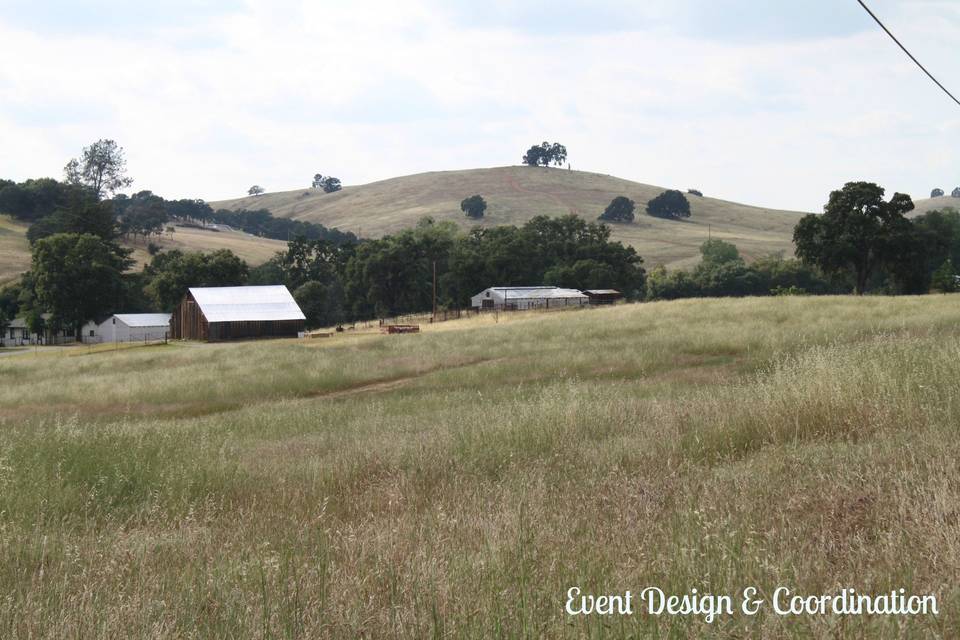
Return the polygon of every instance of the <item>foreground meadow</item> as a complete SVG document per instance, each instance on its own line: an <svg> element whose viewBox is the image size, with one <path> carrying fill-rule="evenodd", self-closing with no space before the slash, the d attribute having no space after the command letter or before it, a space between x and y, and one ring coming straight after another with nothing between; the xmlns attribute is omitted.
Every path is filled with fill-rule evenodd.
<svg viewBox="0 0 960 640"><path fill-rule="evenodd" d="M541 315L486 317L432 327L424 334L210 345L181 344L69 355L21 355L0 359L0 638L590 637L960 638L960 296L919 298L798 298L680 301ZM910 618L737 615L706 622L700 617L567 617L564 594L574 585L594 594L657 586L668 592L736 593L750 585L769 595L780 585L801 593L906 591L937 594L941 615Z"/></svg>

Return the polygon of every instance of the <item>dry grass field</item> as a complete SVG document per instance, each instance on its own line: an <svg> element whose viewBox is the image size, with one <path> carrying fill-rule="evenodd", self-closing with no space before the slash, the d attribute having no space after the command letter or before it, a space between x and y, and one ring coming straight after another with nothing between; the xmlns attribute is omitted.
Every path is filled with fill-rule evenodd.
<svg viewBox="0 0 960 640"><path fill-rule="evenodd" d="M110 351L11 356L0 360L0 626L1 638L687 638L960 638L960 439L960 296L695 300L554 313L489 316L436 325L417 335L340 335L326 339L206 345L184 343ZM917 618L739 615L714 620L646 616L568 618L563 594L573 585L598 594L654 585L673 592L735 593L752 584L768 596L780 585L816 595L847 587L874 594L897 588L938 595L941 614Z"/></svg>
<svg viewBox="0 0 960 640"><path fill-rule="evenodd" d="M18 277L20 273L29 269L30 265L30 250L26 235L27 226L12 220L9 216L0 215L0 288Z"/></svg>
<svg viewBox="0 0 960 640"><path fill-rule="evenodd" d="M914 199L915 209L908 215L913 216L919 215L936 209L945 209L950 208L960 210L960 199L951 197L949 194L947 196L936 198Z"/></svg>
<svg viewBox="0 0 960 640"><path fill-rule="evenodd" d="M215 231L178 226L172 235L165 234L159 239L150 239L164 250L179 249L185 251L197 251L208 252L220 249L229 249L253 266L266 262L275 253L286 249L286 242L258 237L237 231ZM0 216L0 287L15 280L30 267L30 246L25 237L27 226L14 222L7 216ZM133 257L136 261L138 269L150 260L146 242L139 238L136 242L125 242L125 246L134 250Z"/></svg>
<svg viewBox="0 0 960 640"><path fill-rule="evenodd" d="M345 188L333 194L305 189L211 203L216 208L268 208L275 216L299 218L373 238L413 226L423 215L456 222L465 229L474 224L460 210L460 202L469 195L481 194L489 205L482 225L520 224L539 214L555 216L573 213L594 221L615 196L624 195L637 202L637 220L632 224L612 225L614 238L636 247L648 265L691 266L699 260L699 248L709 235L735 243L748 259L779 251L792 255L792 231L801 213L760 208L711 198L689 196L693 215L687 221L667 221L645 215L646 203L665 189L604 175L563 169L512 166L483 169L424 173Z"/></svg>
<svg viewBox="0 0 960 640"><path fill-rule="evenodd" d="M184 251L194 251L209 252L221 249L229 249L252 266L260 265L268 260L277 252L286 250L287 242L259 237L237 231L214 231L191 227L176 226L173 234L169 235L165 234L159 239L150 240L165 250L178 249ZM128 243L125 245L135 250L133 256L141 266L151 259L142 240L135 243Z"/></svg>

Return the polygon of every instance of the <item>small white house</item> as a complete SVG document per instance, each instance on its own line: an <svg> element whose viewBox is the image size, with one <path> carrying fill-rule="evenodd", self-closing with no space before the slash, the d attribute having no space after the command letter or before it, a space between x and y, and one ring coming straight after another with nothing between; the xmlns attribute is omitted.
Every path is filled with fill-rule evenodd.
<svg viewBox="0 0 960 640"><path fill-rule="evenodd" d="M41 334L32 334L28 328L25 318L19 317L10 322L0 338L0 346L9 347L42 344L62 344L75 340L71 330L65 329L55 332L48 328L44 329ZM45 322L50 320L52 314L44 313L40 315Z"/></svg>
<svg viewBox="0 0 960 640"><path fill-rule="evenodd" d="M96 336L88 338L88 327L84 327L84 339L93 341L106 342L128 342L162 340L169 335L170 314L114 314L99 324L96 330Z"/></svg>
<svg viewBox="0 0 960 640"><path fill-rule="evenodd" d="M471 298L471 307L480 310L513 310L548 309L585 306L589 304L589 297L576 289L567 289L551 286L527 286L523 287L491 287L482 291Z"/></svg>

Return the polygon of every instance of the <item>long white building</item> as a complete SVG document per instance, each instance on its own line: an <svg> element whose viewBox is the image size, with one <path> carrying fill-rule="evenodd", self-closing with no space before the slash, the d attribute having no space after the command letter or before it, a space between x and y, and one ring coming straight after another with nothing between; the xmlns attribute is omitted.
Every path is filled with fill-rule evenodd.
<svg viewBox="0 0 960 640"><path fill-rule="evenodd" d="M483 310L512 310L549 309L576 306L576 307L589 305L589 297L576 289L567 289L551 286L525 286L521 287L491 287L482 291L471 298L471 306L476 309Z"/></svg>
<svg viewBox="0 0 960 640"><path fill-rule="evenodd" d="M114 314L101 323L96 330L96 337L101 342L125 342L161 340L168 336L170 329L170 320L171 314ZM85 340L89 337L85 334Z"/></svg>

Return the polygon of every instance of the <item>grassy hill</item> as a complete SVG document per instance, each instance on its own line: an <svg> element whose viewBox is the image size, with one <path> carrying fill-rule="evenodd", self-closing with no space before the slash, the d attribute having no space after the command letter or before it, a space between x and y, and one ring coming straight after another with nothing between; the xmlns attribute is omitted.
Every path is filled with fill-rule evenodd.
<svg viewBox="0 0 960 640"><path fill-rule="evenodd" d="M342 334L327 339L166 345L101 352L86 347L0 357L0 612L3 637L258 638L891 638L960 638L959 521L960 330L956 295L916 297L806 297L677 301L548 314L505 314L426 326L423 334L398 336ZM876 595L897 589L938 596L940 616L775 616L769 602L756 618L739 614L739 594L751 585L766 599L781 585L796 594L834 594L841 586ZM707 624L701 616L566 616L562 607L572 585L597 595L654 586L682 596L691 590L732 595L734 611Z"/></svg>
<svg viewBox="0 0 960 640"><path fill-rule="evenodd" d="M285 241L264 238L233 230L223 230L217 231L192 227L175 226L175 233L151 241L157 244L164 250L179 249L185 251L196 251L209 252L221 249L229 249L253 266L261 264L269 259L278 251L285 250L287 245ZM126 246L134 248L134 257L141 264L150 260L145 243L141 241L134 244L127 243Z"/></svg>
<svg viewBox="0 0 960 640"><path fill-rule="evenodd" d="M695 264L699 258L698 248L709 235L735 243L748 258L776 251L792 252L792 231L800 213L749 206L712 198L689 196L693 213L689 221L667 221L645 215L645 204L665 189L604 175L563 169L514 166L481 169L424 173L350 187L329 195L311 188L210 203L216 208L267 208L276 216L297 218L376 238L414 225L422 216L454 221L466 229L473 224L491 225L520 224L538 214L554 216L575 213L587 219L596 219L613 198L621 194L635 200L638 206L637 222L627 225L613 225L614 237L636 247L649 266L661 263L673 266ZM467 219L459 209L461 199L474 194L482 194L489 206L484 220L477 224Z"/></svg>
<svg viewBox="0 0 960 640"><path fill-rule="evenodd" d="M0 287L14 280L23 272L29 269L31 260L29 244L26 237L28 226L13 220L8 216L0 214Z"/></svg>
<svg viewBox="0 0 960 640"><path fill-rule="evenodd" d="M177 226L174 234L151 240L164 250L179 249L186 251L200 251L207 252L223 248L231 250L251 265L262 264L276 252L286 249L286 242L253 236L242 232L230 230L217 231ZM27 226L12 220L9 216L0 216L0 286L16 280L20 273L30 268L30 247L26 237ZM128 242L124 245L134 250L133 257L141 268L150 258L147 249L147 243L140 240L135 243Z"/></svg>
<svg viewBox="0 0 960 640"><path fill-rule="evenodd" d="M954 198L948 195L944 197L919 199L914 200L915 210L908 215L913 216L920 215L929 211L937 209L945 209L952 208L960 211L960 198Z"/></svg>

